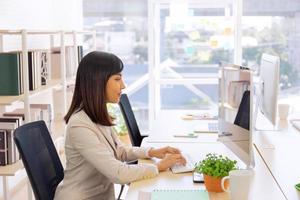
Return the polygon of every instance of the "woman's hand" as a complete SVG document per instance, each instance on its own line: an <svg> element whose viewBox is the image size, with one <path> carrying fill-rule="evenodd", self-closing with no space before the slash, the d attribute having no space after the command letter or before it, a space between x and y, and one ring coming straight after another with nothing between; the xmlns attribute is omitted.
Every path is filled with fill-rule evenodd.
<svg viewBox="0 0 300 200"><path fill-rule="evenodd" d="M166 170L175 164L180 164L185 165L186 163L186 161L184 157L180 154L167 154L161 161L156 164L159 171L164 171Z"/></svg>
<svg viewBox="0 0 300 200"><path fill-rule="evenodd" d="M167 146L167 147L160 148L156 149L153 148L149 150L149 153L148 153L150 157L155 157L161 159L162 159L168 154L181 154L180 150L179 149Z"/></svg>

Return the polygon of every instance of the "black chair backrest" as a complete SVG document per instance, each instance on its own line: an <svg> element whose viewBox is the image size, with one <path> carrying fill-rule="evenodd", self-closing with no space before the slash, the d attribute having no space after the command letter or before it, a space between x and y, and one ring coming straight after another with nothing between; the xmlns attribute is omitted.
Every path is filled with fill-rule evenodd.
<svg viewBox="0 0 300 200"><path fill-rule="evenodd" d="M133 112L127 94L122 94L120 98L119 105L128 130L131 142L133 146L140 146L143 139L144 138L141 134Z"/></svg>
<svg viewBox="0 0 300 200"><path fill-rule="evenodd" d="M62 180L64 176L64 170L53 142L48 130L44 121L36 121L24 125L17 128L14 133L14 140L21 156L22 160L31 184L36 200L51 200L54 198L55 192L57 186Z"/></svg>
<svg viewBox="0 0 300 200"><path fill-rule="evenodd" d="M234 123L234 124L239 126L245 129L249 130L250 129L249 125L250 126L250 91L248 91L248 90L244 92L238 110Z"/></svg>

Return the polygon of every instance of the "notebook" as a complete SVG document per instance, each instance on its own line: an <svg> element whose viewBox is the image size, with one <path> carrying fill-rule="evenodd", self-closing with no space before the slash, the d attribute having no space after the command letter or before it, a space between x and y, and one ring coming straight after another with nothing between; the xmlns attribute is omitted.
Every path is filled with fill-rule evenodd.
<svg viewBox="0 0 300 200"><path fill-rule="evenodd" d="M205 190L187 190L182 189L174 190L176 189L172 189L168 190L153 190L151 194L151 200L166 200L170 199L175 200L180 200L184 199L191 200L209 200L209 196L207 191Z"/></svg>

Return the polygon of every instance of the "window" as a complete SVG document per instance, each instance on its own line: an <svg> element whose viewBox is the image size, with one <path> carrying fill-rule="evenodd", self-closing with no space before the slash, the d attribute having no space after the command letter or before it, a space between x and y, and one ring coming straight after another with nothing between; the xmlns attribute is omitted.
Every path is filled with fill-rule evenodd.
<svg viewBox="0 0 300 200"><path fill-rule="evenodd" d="M241 64L254 68L259 68L261 54L266 52L281 57L281 74L280 81L281 95L284 96L293 94L300 95L300 33L300 2L295 0L282 1L278 0L269 1L247 0L234 1L230 0L178 1L166 1L152 0L149 8L148 1L134 0L90 0L83 1L84 17L84 27L97 29L97 49L114 53L122 59L125 65L124 72L125 81L127 85L127 91L140 127L144 130L148 129L148 119L155 119L155 113L162 109L213 109L217 111L218 87L218 81L217 77L218 65L219 61L236 62L242 60ZM92 45L92 37L88 36L84 39ZM244 7L239 8L240 1ZM92 49L86 45L85 49ZM243 26L238 25L240 20ZM236 12L243 10L242 14ZM153 35L148 35L149 31Z"/></svg>
<svg viewBox="0 0 300 200"><path fill-rule="evenodd" d="M283 1L278 0L270 1L258 1L244 0L244 13L242 19L242 42L243 64L257 68L259 67L262 53L267 53L281 57L280 58L280 87L282 96L286 96L287 94L296 93L299 95L299 89L300 83L299 79L300 67L300 60L299 56L300 52L300 37L299 33L300 13L300 2L295 0Z"/></svg>
<svg viewBox="0 0 300 200"><path fill-rule="evenodd" d="M97 33L96 38L97 50L107 51L116 54L123 62L125 67L123 72L124 80L127 86L127 91L137 120L141 130L148 130L148 58L148 35L147 12L147 1L133 0L128 1L114 0L109 1L99 0L90 0L88 1L83 1L84 23L84 28L89 28L96 29ZM91 44L86 47L87 51L92 48L92 38L88 35L85 39L87 44Z"/></svg>

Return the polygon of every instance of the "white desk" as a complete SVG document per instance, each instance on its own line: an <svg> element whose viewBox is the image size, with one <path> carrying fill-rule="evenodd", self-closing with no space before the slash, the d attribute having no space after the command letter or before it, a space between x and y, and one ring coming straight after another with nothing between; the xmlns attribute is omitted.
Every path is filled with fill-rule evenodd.
<svg viewBox="0 0 300 200"><path fill-rule="evenodd" d="M138 181L131 183L125 200L137 200L139 191L151 192L154 189L192 189L205 188L203 184L194 184L192 180L192 173L174 174L169 171L160 173L157 177L150 179ZM255 150L255 160L256 162L255 173L250 193L251 193L251 199L260 200L272 199L273 200L281 200L285 199L285 198L267 168L260 157ZM199 152L203 153L207 153L212 152L221 153L227 155L232 158L236 157L223 145L219 143L174 143L171 145L181 149L190 154L193 159L199 158ZM228 194L226 193L210 193L210 199L223 200L229 199ZM167 145L162 143L151 143L143 142L142 146L148 146L159 147ZM154 161L148 160L142 160L139 162L152 162Z"/></svg>
<svg viewBox="0 0 300 200"><path fill-rule="evenodd" d="M174 138L173 135L178 134L188 133L194 130L194 128L200 123L204 123L199 120L182 120L180 117L188 112L169 111L160 113L160 119L156 121L153 127L151 127L151 135L143 141L142 145L147 146L160 147L168 145L178 147L185 153L189 153L196 161L200 159L199 153L208 153L212 152L221 153L229 156L230 158L237 159L234 154L227 149L224 145L216 142L217 134L200 134L198 139L190 138ZM125 200L138 200L138 191L143 191L150 192L154 189L174 189L178 188L182 189L197 188L204 188L204 184L194 184L192 181L192 173L177 174L173 174L169 171L160 173L156 178L138 181L131 184ZM266 164L254 147L254 155L256 164L255 169L255 173L251 190L251 199L260 200L272 199L277 200L286 199L282 191L285 191L283 186L279 187L280 184L277 183ZM227 193L210 193L210 199L229 199ZM291 199L297 199L295 189L292 190L294 194ZM150 160L142 160L139 162L154 162ZM256 137L257 141L262 140L259 136ZM288 172L288 167L284 166L286 169ZM296 164L293 169L296 170ZM289 163L285 163L286 166ZM300 144L298 146L300 149Z"/></svg>
<svg viewBox="0 0 300 200"><path fill-rule="evenodd" d="M280 127L285 130L279 131L273 131L257 132L255 133L254 142L272 174L273 174L276 180L287 198L293 200L300 199L300 191L296 190L294 186L296 183L300 183L300 132L290 125L287 125L287 121L279 121Z"/></svg>
<svg viewBox="0 0 300 200"><path fill-rule="evenodd" d="M202 133L198 134L198 138L175 138L174 135L177 134L185 134L192 133L200 125L214 120L183 120L182 117L183 116L190 113L191 114L200 115L200 113L198 112L181 111L177 110L172 110L170 111L162 111L159 115L160 117L154 123L152 127L150 127L150 134L146 141L153 143L174 143L178 142L183 143L188 143L211 142L215 142L218 136L216 133L204 134Z"/></svg>

